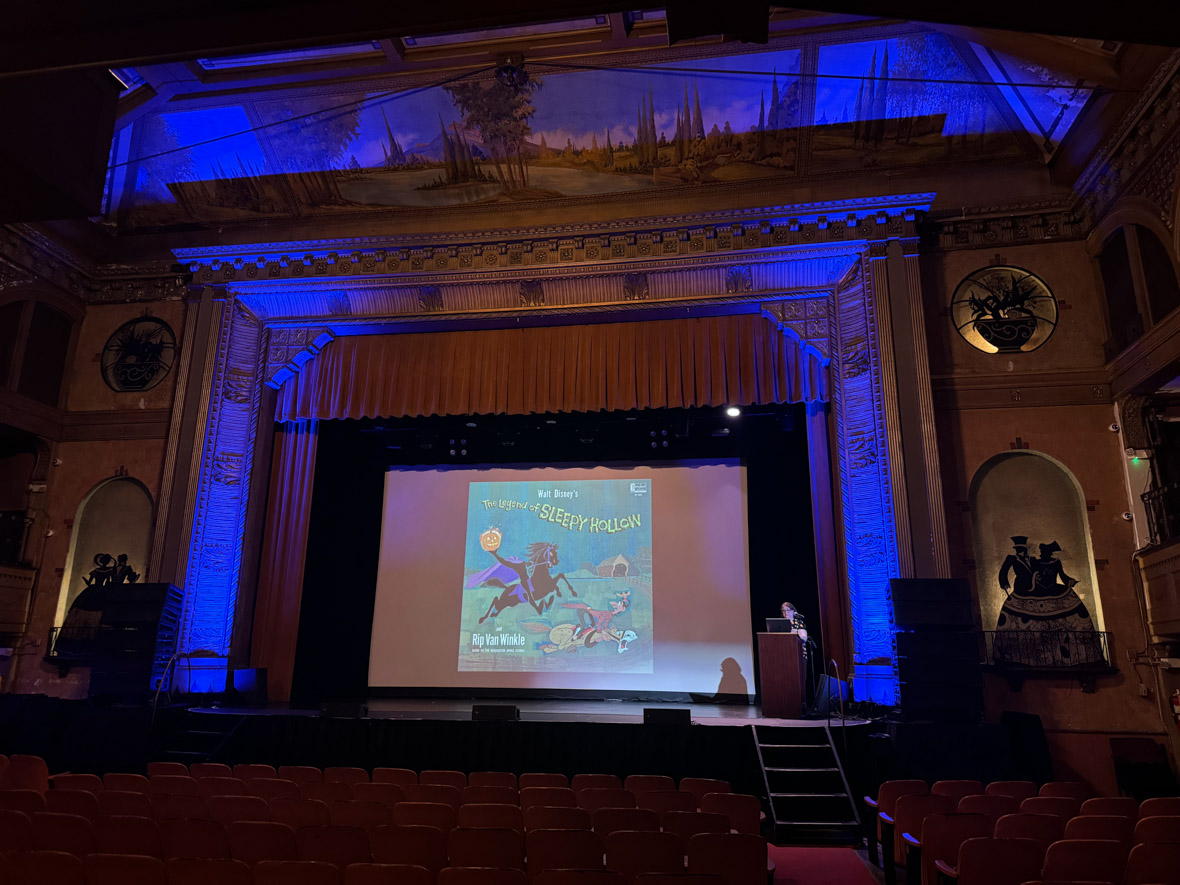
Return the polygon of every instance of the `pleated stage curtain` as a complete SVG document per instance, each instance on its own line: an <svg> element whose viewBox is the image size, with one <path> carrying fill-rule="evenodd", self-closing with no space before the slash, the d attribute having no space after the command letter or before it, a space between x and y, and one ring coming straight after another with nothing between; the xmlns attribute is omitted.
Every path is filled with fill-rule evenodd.
<svg viewBox="0 0 1180 885"><path fill-rule="evenodd" d="M346 337L333 340L279 391L275 420L324 419L481 414L518 414L826 401L826 373L818 355L784 334L759 314L642 322Z"/></svg>
<svg viewBox="0 0 1180 885"><path fill-rule="evenodd" d="M268 668L268 691L272 700L289 700L298 632L301 597L317 450L316 421L300 421L280 424L275 433L267 513L255 606L251 652L251 666Z"/></svg>

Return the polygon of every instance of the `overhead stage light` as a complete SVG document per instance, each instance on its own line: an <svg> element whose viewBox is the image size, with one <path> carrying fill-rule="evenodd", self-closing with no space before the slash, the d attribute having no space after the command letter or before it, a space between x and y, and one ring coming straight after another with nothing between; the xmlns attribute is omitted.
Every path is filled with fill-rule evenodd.
<svg viewBox="0 0 1180 885"><path fill-rule="evenodd" d="M725 411L726 415L730 417L737 417L741 415L741 408L734 406L729 406Z"/></svg>

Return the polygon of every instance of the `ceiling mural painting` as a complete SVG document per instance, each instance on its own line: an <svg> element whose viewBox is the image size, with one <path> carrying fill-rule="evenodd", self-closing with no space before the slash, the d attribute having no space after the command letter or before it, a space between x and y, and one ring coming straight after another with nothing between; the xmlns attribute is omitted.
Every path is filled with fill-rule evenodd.
<svg viewBox="0 0 1180 885"><path fill-rule="evenodd" d="M803 177L814 174L1027 155L1035 141L1066 130L1088 93L1080 87L1067 89L1042 70L1043 88L1030 81L1020 114L996 84L996 78L980 80L985 64L964 61L963 47L937 32L915 32L877 40L817 45L634 68L533 70L517 80L480 76L454 78L441 85L395 92L251 94L227 104L184 110L166 106L117 131L111 152L106 221L126 231L374 210L414 210L615 194L654 195L660 188ZM1009 83L1035 73L999 56Z"/></svg>

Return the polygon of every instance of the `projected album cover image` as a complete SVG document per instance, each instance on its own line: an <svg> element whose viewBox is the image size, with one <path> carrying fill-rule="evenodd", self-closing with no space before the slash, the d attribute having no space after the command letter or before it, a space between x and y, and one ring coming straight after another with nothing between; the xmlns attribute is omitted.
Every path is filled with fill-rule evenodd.
<svg viewBox="0 0 1180 885"><path fill-rule="evenodd" d="M652 483L650 478L507 482L471 482L469 488L458 661L459 671L653 673Z"/></svg>

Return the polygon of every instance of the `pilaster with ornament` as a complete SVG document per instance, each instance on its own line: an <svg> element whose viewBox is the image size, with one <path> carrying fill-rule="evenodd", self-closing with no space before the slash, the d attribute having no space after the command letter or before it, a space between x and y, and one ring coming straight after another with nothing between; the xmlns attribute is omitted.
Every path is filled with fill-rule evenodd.
<svg viewBox="0 0 1180 885"><path fill-rule="evenodd" d="M876 299L868 258L863 258L859 273L852 275L834 296L832 342L834 352L832 378L832 406L835 416L840 525L853 640L854 685L857 698L891 704L897 701L898 694L892 608L889 579L901 574L894 514L896 502L883 414L882 361Z"/></svg>
<svg viewBox="0 0 1180 885"><path fill-rule="evenodd" d="M242 562L242 543L250 483L250 470L259 418L262 325L231 299L224 306L219 327L217 356L212 369L212 380L195 494L187 563L183 580L185 603L179 650L192 653L199 651L222 658L228 655L239 588L238 583Z"/></svg>

